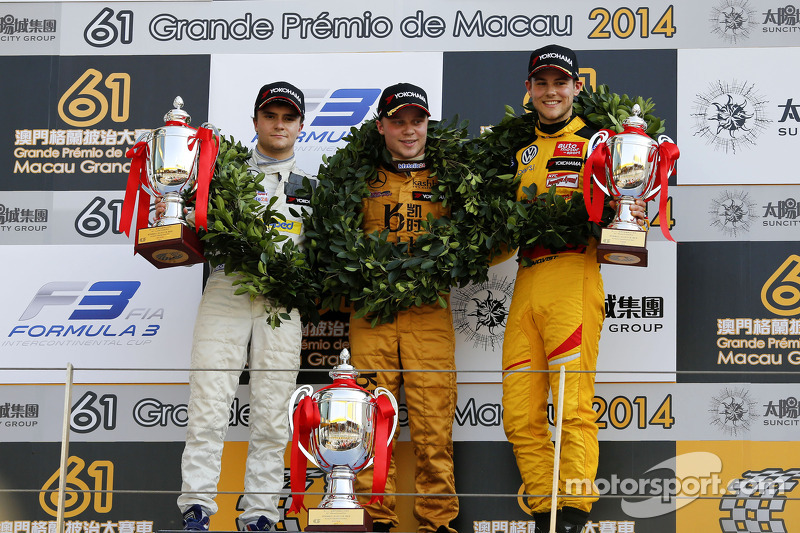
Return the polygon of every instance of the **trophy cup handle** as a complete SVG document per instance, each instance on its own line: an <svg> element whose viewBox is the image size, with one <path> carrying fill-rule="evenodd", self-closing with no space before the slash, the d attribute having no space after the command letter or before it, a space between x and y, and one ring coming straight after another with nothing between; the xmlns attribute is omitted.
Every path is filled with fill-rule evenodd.
<svg viewBox="0 0 800 533"><path fill-rule="evenodd" d="M645 201L649 201L656 197L660 191L661 187L661 183L656 183L656 179L652 177L651 182L655 185L651 190L647 191L645 195L642 199ZM656 140L659 145L665 142L675 144L673 140L669 136L662 134ZM667 178L674 173L676 161L673 161L666 174ZM661 159L658 157L652 171L655 176L658 166L662 164Z"/></svg>
<svg viewBox="0 0 800 533"><path fill-rule="evenodd" d="M200 125L202 126L200 127L205 128L211 130L215 137L219 138L220 137L220 133L218 129L214 125L209 122L206 122Z"/></svg>
<svg viewBox="0 0 800 533"><path fill-rule="evenodd" d="M291 396L289 404L292 410L289 415L289 421L290 435L294 435L294 427L293 414L296 408L296 403L300 400L307 396L311 396L313 392L313 387L307 384L299 387ZM301 442L298 442L298 447L308 460L312 462L315 466L320 467L319 464L310 452L305 448Z"/></svg>
<svg viewBox="0 0 800 533"><path fill-rule="evenodd" d="M676 143L668 136L664 134L658 136L657 141L659 145L665 142L667 142L674 145ZM670 178L674 172L676 164L676 161L673 161L671 166L668 170L666 175Z"/></svg>
<svg viewBox="0 0 800 533"><path fill-rule="evenodd" d="M598 145L607 141L610 136L608 131L602 130L596 133L590 138L587 153L591 153Z"/></svg>
<svg viewBox="0 0 800 533"><path fill-rule="evenodd" d="M648 192L647 192L645 196L642 197L642 200L646 202L651 200L655 198L658 194L660 192L661 186L662 185L658 184L652 189Z"/></svg>
<svg viewBox="0 0 800 533"><path fill-rule="evenodd" d="M374 390L373 394L375 398L382 395L387 396L394 410L395 414L391 430L388 435L387 442L384 444L388 447L392 442L398 424L399 414L397 401L393 394L387 389L383 387L378 387ZM366 468L373 464L374 460L374 453L368 460L361 468Z"/></svg>
<svg viewBox="0 0 800 533"><path fill-rule="evenodd" d="M395 412L393 423L391 430L389 433L388 438L386 445L390 445L394 437L395 432L398 424L399 414L399 410L398 405L396 399L392 393L388 389L381 387L377 387L374 392L375 397L382 395L387 396Z"/></svg>
<svg viewBox="0 0 800 533"><path fill-rule="evenodd" d="M149 143L153 136L153 134L152 130L147 130L149 131L145 131L138 136L134 144L136 144L140 142Z"/></svg>
<svg viewBox="0 0 800 533"><path fill-rule="evenodd" d="M591 155L598 146L605 143L610 137L608 131L602 130L596 133L590 138L587 150L587 161L589 155ZM591 179L601 190L605 195L609 196L611 195L604 181L600 179L596 176L592 175Z"/></svg>

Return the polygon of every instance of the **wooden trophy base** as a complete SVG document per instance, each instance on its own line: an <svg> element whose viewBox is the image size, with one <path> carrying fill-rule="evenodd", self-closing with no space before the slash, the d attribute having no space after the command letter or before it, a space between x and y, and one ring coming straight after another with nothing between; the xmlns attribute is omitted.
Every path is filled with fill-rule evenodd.
<svg viewBox="0 0 800 533"><path fill-rule="evenodd" d="M137 241L134 247L136 253L141 255L159 269L177 266L183 266L205 262L202 243L194 230L182 224L173 224L164 226L145 228L138 230Z"/></svg>
<svg viewBox="0 0 800 533"><path fill-rule="evenodd" d="M647 232L638 230L628 230L604 228L601 233L601 238L597 248L597 260L601 263L628 266L646 267L648 263L648 252L645 246L646 242Z"/></svg>
<svg viewBox="0 0 800 533"><path fill-rule="evenodd" d="M368 512L362 508L310 508L308 511L308 524L304 531L327 532L356 532L363 533L372 531L372 519Z"/></svg>

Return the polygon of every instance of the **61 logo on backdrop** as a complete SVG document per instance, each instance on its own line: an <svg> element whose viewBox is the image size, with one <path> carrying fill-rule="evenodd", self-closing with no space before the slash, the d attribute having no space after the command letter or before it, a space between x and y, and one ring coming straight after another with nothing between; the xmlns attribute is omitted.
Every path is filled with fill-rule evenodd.
<svg viewBox="0 0 800 533"><path fill-rule="evenodd" d="M761 296L763 305L770 311L781 316L795 316L800 314L800 256L791 255L784 262L772 275L762 287Z"/></svg>
<svg viewBox="0 0 800 533"><path fill-rule="evenodd" d="M105 79L101 72L93 68L89 68L73 83L61 97L58 104L58 112L61 119L68 124L77 127L88 127L96 124L108 116L115 122L120 123L127 121L129 114L131 76L126 73L111 73Z"/></svg>
<svg viewBox="0 0 800 533"><path fill-rule="evenodd" d="M122 44L131 44L133 37L133 12L129 10L121 10L115 15L114 10L106 7L87 25L84 31L84 38L88 45L100 48L109 46L118 40Z"/></svg>
<svg viewBox="0 0 800 533"><path fill-rule="evenodd" d="M4 72L8 79L25 80L18 89L19 94L39 94L41 87L51 87L48 105L34 111L10 106L6 118L11 130L13 147L1 163L5 170L0 176L0 189L5 190L124 191L131 161L124 155L143 132L163 122L164 112L179 94L187 102L193 102L193 118L200 123L206 121L202 109L208 101L208 84L201 81L209 79L210 55L179 56L159 55L153 56L93 55L89 56L61 56L56 63L50 58L31 58L27 64L20 62L8 65Z"/></svg>
<svg viewBox="0 0 800 533"><path fill-rule="evenodd" d="M111 461L103 460L94 461L87 466L84 460L76 456L70 456L66 465L65 488L65 509L64 516L68 518L76 516L85 511L93 502L93 510L97 513L108 513L112 510L114 465ZM61 470L57 469L42 487L42 491L39 495L39 501L42 509L48 514L55 517L57 513L59 492L51 489L58 488Z"/></svg>

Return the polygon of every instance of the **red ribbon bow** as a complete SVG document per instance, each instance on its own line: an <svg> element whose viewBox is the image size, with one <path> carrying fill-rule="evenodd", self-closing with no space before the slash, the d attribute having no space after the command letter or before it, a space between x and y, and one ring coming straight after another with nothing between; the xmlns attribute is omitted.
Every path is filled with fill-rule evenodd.
<svg viewBox="0 0 800 533"><path fill-rule="evenodd" d="M195 223L196 227L201 227L207 230L207 221L208 201L210 184L213 174L219 148L218 140L210 129L201 127L197 129L196 134L190 138L189 148L192 149L197 141L201 141L198 158L198 167L196 197Z"/></svg>
<svg viewBox="0 0 800 533"><path fill-rule="evenodd" d="M293 414L293 423L294 429L292 437L292 444L290 462L290 486L292 494L292 504L288 512L298 513L306 508L303 502L305 488L307 461L300 448L300 443L307 451L308 447L311 431L319 427L320 421L319 405L310 396L306 396L300 400Z"/></svg>
<svg viewBox="0 0 800 533"><path fill-rule="evenodd" d="M601 188L594 183L593 176L601 183L605 183L606 179L606 163L610 158L610 153L606 142L600 142L589 156L584 165L583 185L584 191L584 200L589 216L590 222L600 223L601 219L605 195ZM600 130L606 132L614 136L614 132L610 130Z"/></svg>
<svg viewBox="0 0 800 533"><path fill-rule="evenodd" d="M659 211L661 218L660 225L662 233L669 241L675 242L669 230L670 221L667 216L668 186L668 180L676 160L679 158L680 153L677 145L668 141L660 142L658 147L657 178L661 185L659 204Z"/></svg>
<svg viewBox="0 0 800 533"><path fill-rule="evenodd" d="M373 482L372 491L374 494L370 501L370 504L383 502L384 497L384 492L392 455L392 442L390 439L394 437L389 435L392 419L396 414L391 402L386 395L380 395L375 399L376 413L374 444L375 453L374 458Z"/></svg>
<svg viewBox="0 0 800 533"><path fill-rule="evenodd" d="M126 157L132 159L120 219L119 230L129 236L137 194L140 188L140 184L146 181L146 162L149 156L149 144L141 140L126 152ZM138 229L148 225L150 196L143 190L138 203L136 230L138 239Z"/></svg>

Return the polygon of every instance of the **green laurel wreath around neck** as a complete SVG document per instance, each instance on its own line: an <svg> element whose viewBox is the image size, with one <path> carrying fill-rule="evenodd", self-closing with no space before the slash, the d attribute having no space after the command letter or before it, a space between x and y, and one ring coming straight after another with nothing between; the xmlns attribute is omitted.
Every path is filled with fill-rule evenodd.
<svg viewBox="0 0 800 533"><path fill-rule="evenodd" d="M208 230L197 230L204 244L204 253L212 268L224 263L226 274L234 276L235 294L247 294L253 299L259 296L267 297L265 305L269 324L274 328L291 317L288 313L279 311L279 307L285 307L287 312L296 308L304 319L318 321L316 302L319 290L306 253L295 245L293 241L272 226L277 222L285 221L284 216L271 208L278 197L273 196L267 205L262 205L256 198L256 193L265 191L261 183L264 177L263 172L254 177L249 168L250 150L230 137L221 137L219 151L209 193Z"/></svg>
<svg viewBox="0 0 800 533"><path fill-rule="evenodd" d="M373 325L392 321L397 312L426 304L437 304L445 308L451 287L486 281L489 261L511 237L505 220L511 211L514 188L511 177L499 178L496 169L479 175L471 168L470 154L465 145L466 124L451 128L445 122L429 121L425 156L432 176L437 179L432 198L450 209L450 215L436 219L430 216L423 223L425 232L412 243L394 243L388 230L367 233L362 230L362 200L370 194L368 183L375 178L380 167L390 163L391 159L373 118L351 132L345 139L349 143L329 158L324 158L319 173L319 182L312 201L313 215L307 219L307 236L313 264L319 266L323 291L322 308L341 309L343 304L353 306L356 318L367 317Z"/></svg>
<svg viewBox="0 0 800 533"><path fill-rule="evenodd" d="M607 225L613 218L615 211L606 205L599 225L589 221L582 191L575 191L569 199L557 194L555 185L542 193L533 185L522 189L527 201L515 202L513 215L508 219L509 226L516 228L512 240L515 247L528 248L538 245L556 252L589 244L590 238L599 238L601 227ZM505 115L499 123L473 141L474 171L480 173L492 168L509 168L514 153L531 142L536 136L537 114L531 104L523 106L529 112L518 117L511 106L506 106ZM648 123L647 134L654 136L664 131L664 121L652 114L654 105L650 99L632 98L611 92L606 85L600 85L595 92L586 85L573 102L573 112L595 128L622 132L624 120L633 114L633 105L638 103L641 109L641 117ZM531 260L521 256L522 266L530 266Z"/></svg>

